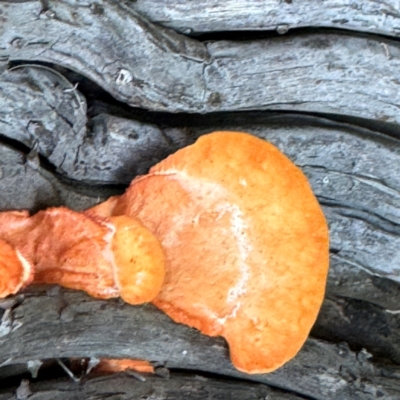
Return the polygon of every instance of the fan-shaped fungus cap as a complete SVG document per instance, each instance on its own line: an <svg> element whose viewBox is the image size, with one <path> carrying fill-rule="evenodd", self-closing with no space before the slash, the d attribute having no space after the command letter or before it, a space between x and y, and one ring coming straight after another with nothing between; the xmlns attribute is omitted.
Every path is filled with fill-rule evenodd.
<svg viewBox="0 0 400 400"><path fill-rule="evenodd" d="M321 209L303 173L274 146L249 134L233 132L218 132L201 137L196 143L177 152L151 169L148 175L135 179L127 191L110 211L117 215L138 216L145 226L159 238L164 248L167 260L166 280L160 293L153 302L174 320L196 328L209 335L223 335L228 342L232 361L236 368L247 373L263 373L273 371L295 356L304 343L315 320L323 300L328 267L328 228Z"/></svg>
<svg viewBox="0 0 400 400"><path fill-rule="evenodd" d="M4 238L24 254L35 266L34 283L58 284L72 289L83 290L95 297L102 298L122 297L126 301L132 304L139 304L150 301L159 293L164 277L164 257L162 248L157 239L136 218L122 217L103 218L90 216L61 207L41 211L31 217L27 214L13 212L0 214L0 237Z"/></svg>
<svg viewBox="0 0 400 400"><path fill-rule="evenodd" d="M17 250L13 248L10 244L5 241L0 239L0 298L3 298L9 295L17 293L22 288L30 283L33 277L33 268L29 261Z"/></svg>

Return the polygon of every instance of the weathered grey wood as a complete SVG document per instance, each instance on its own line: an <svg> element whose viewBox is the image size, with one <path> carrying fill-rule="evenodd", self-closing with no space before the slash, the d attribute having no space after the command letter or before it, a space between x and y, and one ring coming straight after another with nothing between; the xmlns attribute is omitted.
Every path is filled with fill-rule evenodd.
<svg viewBox="0 0 400 400"><path fill-rule="evenodd" d="M213 104L217 110L236 110L257 109L309 111L348 115L397 123L398 102L396 94L399 81L397 81L400 51L395 43L381 39L358 38L345 35L332 34L318 35L306 34L245 43L224 41L211 42L206 46L213 61L204 71L207 89L219 94ZM379 81L379 87L374 87Z"/></svg>
<svg viewBox="0 0 400 400"><path fill-rule="evenodd" d="M118 400L154 399L161 400L193 400L208 399L212 400L229 399L253 400L257 399L280 400L300 400L304 398L259 384L247 382L232 382L225 380L219 380L191 375L171 374L170 379L165 379L147 375L142 377L146 379L143 383L125 373L111 376L95 377L90 377L79 383L66 380L32 383L28 386L32 393L29 400L95 400L99 399ZM0 393L0 400L18 400L15 395L15 390L6 392Z"/></svg>
<svg viewBox="0 0 400 400"><path fill-rule="evenodd" d="M58 72L47 67L34 65L26 68L16 67L10 71L3 72L0 76L0 134L16 140L30 148L34 148L62 171L62 160L68 163L65 145L78 146L70 149L73 154L78 152L78 148L84 139L87 107L85 98Z"/></svg>
<svg viewBox="0 0 400 400"><path fill-rule="evenodd" d="M3 365L23 363L29 360L63 357L127 357L138 358L163 363L169 368L206 371L268 384L316 399L362 399L367 400L382 397L395 400L400 396L400 383L396 377L400 372L399 368L374 364L369 360L370 356L364 351L355 354L344 344L335 344L310 338L296 358L272 374L256 375L249 375L238 372L232 366L229 360L227 347L223 339L207 337L183 325L173 323L168 317L150 305L137 307L129 306L118 301L101 301L92 299L79 292L60 291L57 295L53 290L50 296L44 292L31 290L27 293L25 301L12 311L13 321L8 325L9 329L3 329L0 341L0 361Z"/></svg>
<svg viewBox="0 0 400 400"><path fill-rule="evenodd" d="M0 165L1 175L0 183L1 187L0 194L0 204L2 210L24 208L35 209L45 202L50 196L56 201L61 202L58 190L54 190L50 182L42 176L36 169L26 162L25 156L21 153L5 145L0 145Z"/></svg>
<svg viewBox="0 0 400 400"><path fill-rule="evenodd" d="M345 342L349 344L351 348L359 349L364 348L375 357L390 360L395 363L400 364L400 317L399 313L392 313L368 302L347 298L328 297L325 300L320 312L316 323L312 330L312 336L335 342Z"/></svg>
<svg viewBox="0 0 400 400"><path fill-rule="evenodd" d="M349 0L235 0L205 0L200 2L183 0L165 0L161 2L157 0L136 0L131 2L133 8L151 21L187 34L195 34L218 31L269 30L276 30L281 33L293 28L306 27L324 27L344 29L395 36L400 36L400 7L398 1L394 0L381 1L367 0L356 2Z"/></svg>
<svg viewBox="0 0 400 400"><path fill-rule="evenodd" d="M48 1L49 7L45 12L39 0L30 0L22 6L12 3L0 3L4 23L0 27L0 59L12 61L22 60L49 62L70 68L97 83L118 99L130 105L160 111L209 112L227 110L247 110L254 109L312 111L399 123L400 94L398 74L400 63L400 51L396 42L382 38L366 38L335 34L301 35L249 42L218 41L205 44L152 24L140 18L133 10L122 3L111 0L97 1L98 6L89 7L82 1Z"/></svg>
<svg viewBox="0 0 400 400"><path fill-rule="evenodd" d="M209 59L206 47L196 41L177 34L173 31L149 23L122 2L112 0L98 1L91 6L84 0L46 1L47 9L44 9L41 1L33 0L24 3L23 7L15 3L0 3L3 23L0 27L0 59L40 61L51 62L74 70L96 82L120 100L140 107L164 110L179 110L181 103L194 110L202 103L205 92L204 83L200 78L205 64Z"/></svg>
<svg viewBox="0 0 400 400"><path fill-rule="evenodd" d="M36 151L54 166L58 173L80 182L108 184L128 183L134 175L146 173L148 168L187 143L184 132L172 129L161 129L151 124L141 124L133 120L128 120L109 115L100 115L88 120L86 100L75 87L58 72L47 67L40 66L18 67L11 71L7 71L0 75L0 134L17 141Z"/></svg>
<svg viewBox="0 0 400 400"><path fill-rule="evenodd" d="M70 180L62 180L51 172L42 167L37 154L33 151L27 155L16 149L4 144L0 142L0 210L30 209L33 212L47 207L64 205L72 209L81 210L89 207L111 196L120 192L120 190L113 188L84 185Z"/></svg>

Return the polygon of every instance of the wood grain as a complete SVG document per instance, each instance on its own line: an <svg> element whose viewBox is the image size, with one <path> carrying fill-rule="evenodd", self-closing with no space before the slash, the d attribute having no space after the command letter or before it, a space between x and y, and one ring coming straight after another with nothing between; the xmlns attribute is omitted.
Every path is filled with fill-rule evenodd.
<svg viewBox="0 0 400 400"><path fill-rule="evenodd" d="M118 374L118 375L98 377L90 377L83 379L81 383L64 380L41 382L29 385L29 390L33 393L28 399L35 400L80 400L84 399L89 400L105 399L114 400L152 399L165 400L210 399L208 400L231 399L252 400L257 399L280 400L300 400L304 398L259 384L247 382L236 382L208 378L196 375L171 374L169 379L151 376L142 376L143 382L128 374ZM0 400L10 400L15 398L12 391L0 393Z"/></svg>
<svg viewBox="0 0 400 400"><path fill-rule="evenodd" d="M396 400L400 394L400 385L395 376L400 372L396 366L388 368L372 362L367 352L353 352L344 343L334 344L323 340L309 339L297 357L273 373L261 375L249 375L238 372L230 362L225 342L220 338L211 338L185 326L173 322L164 314L150 305L136 307L127 305L117 301L100 301L89 298L82 293L65 291L50 291L49 296L46 292L32 290L27 293L24 301L15 307L12 313L12 320L9 331L0 338L0 359L3 364L22 363L30 360L66 357L116 357L145 359L162 364L171 369L199 370L262 383L281 388L316 399L326 400L359 399L361 394L365 400L375 399L379 392L384 399Z"/></svg>
<svg viewBox="0 0 400 400"><path fill-rule="evenodd" d="M44 11L39 0L29 0L22 7L15 3L0 3L3 23L0 27L0 59L10 62L20 61L53 63L73 70L97 83L117 99L130 105L156 111L203 113L221 111L256 110L284 110L318 112L336 115L350 115L355 117L394 123L399 123L400 90L397 75L400 64L400 51L396 41L380 37L357 37L344 34L307 34L250 41L218 41L203 43L150 23L124 4L110 0L100 0L94 10L81 1L72 3L48 1L48 9Z"/></svg>
<svg viewBox="0 0 400 400"><path fill-rule="evenodd" d="M371 0L366 0L361 3L348 0L327 0L323 1L313 0L227 0L223 2L216 0L205 0L200 3L192 1L180 0L166 0L162 2L155 0L137 0L131 4L135 10L153 22L169 27L186 34L196 34L209 32L253 30L251 31L274 30L283 33L293 28L310 27L327 27L394 36L399 36L400 11L399 4L396 0L388 0L383 2Z"/></svg>

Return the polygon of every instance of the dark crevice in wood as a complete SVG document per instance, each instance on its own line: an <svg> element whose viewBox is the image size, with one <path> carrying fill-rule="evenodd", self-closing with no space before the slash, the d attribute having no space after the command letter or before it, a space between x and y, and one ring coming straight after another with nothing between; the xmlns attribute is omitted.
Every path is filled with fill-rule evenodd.
<svg viewBox="0 0 400 400"><path fill-rule="evenodd" d="M364 128L399 140L400 146L400 125L379 121L372 119L366 119L340 115L311 112L287 110L271 111L247 111L225 112L211 112L206 114L192 113L167 113L150 111L131 107L115 99L109 100L101 97L97 97L91 101L88 99L88 116L92 117L106 111L110 112L113 115L128 119L132 119L148 123L155 123L162 127L210 127L211 130L216 125L229 121L231 125L237 124L243 126L252 126L265 124L267 119L270 124L274 122L270 119L274 116L277 121L280 117L290 119L296 116L303 117L309 121L310 125L320 126L321 124L318 119L324 119L329 121L348 124L349 131L353 129L355 133L358 127ZM83 89L83 95L91 97L88 92ZM315 118L314 123L311 118ZM86 87L89 88L92 83Z"/></svg>
<svg viewBox="0 0 400 400"><path fill-rule="evenodd" d="M350 31L346 29L328 27L317 27L310 26L306 27L292 28L285 32L281 33L279 32L279 28L276 30L247 30L225 31L217 31L195 34L185 33L186 36L191 37L201 42L218 41L238 41L242 42L273 39L279 37L286 36L284 37L307 35L316 35L333 34L370 39L379 39L392 41L400 44L399 38L388 35L355 31Z"/></svg>
<svg viewBox="0 0 400 400"><path fill-rule="evenodd" d="M1 133L0 134L0 144L5 145L13 149L26 155L31 151L31 149L20 141L15 139L13 139Z"/></svg>
<svg viewBox="0 0 400 400"><path fill-rule="evenodd" d="M396 139L400 140L400 131L400 127L398 124L390 123L373 119L360 118L348 115L341 115L318 113L309 113L314 116L329 119L336 122L342 123L346 123L352 125L357 126L377 132L381 133ZM399 146L400 142L399 140Z"/></svg>
<svg viewBox="0 0 400 400"><path fill-rule="evenodd" d="M318 119L324 119L329 121L348 124L348 130L352 129L356 132L358 127L364 128L399 140L400 146L400 127L399 125L372 120L332 114L327 114L315 112L295 111L291 110L267 111L247 111L225 112L213 112L205 114L191 113L167 113L150 111L131 107L114 99L112 102L103 101L103 99L98 97L92 101L88 101L88 116L92 117L106 111L116 116L128 119L132 119L147 123L155 123L162 127L210 127L211 130L217 125L229 121L230 125L238 124L243 127L265 124L268 118L268 123L272 124L271 116L278 120L280 117L288 119L296 117L303 117L309 120L310 125L320 126L321 124ZM315 117L315 122L311 121Z"/></svg>
<svg viewBox="0 0 400 400"><path fill-rule="evenodd" d="M32 372L28 369L27 364L19 364L15 366L16 368L14 373L10 367L11 366L0 367L0 391L4 391L14 387L18 387L22 379L26 379L32 382L42 382L55 379L66 379L66 373L60 366L55 359L41 359L42 364L38 370L35 378L32 376ZM68 367L71 368L71 363L69 359L62 359L63 363Z"/></svg>

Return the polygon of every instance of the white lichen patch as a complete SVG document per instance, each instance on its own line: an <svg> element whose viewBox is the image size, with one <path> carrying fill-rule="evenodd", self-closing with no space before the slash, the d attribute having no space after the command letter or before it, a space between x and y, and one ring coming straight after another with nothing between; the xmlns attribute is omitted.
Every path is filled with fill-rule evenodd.
<svg viewBox="0 0 400 400"><path fill-rule="evenodd" d="M127 84L131 82L133 78L131 73L129 70L125 69L120 69L117 76L116 80L116 84L122 86Z"/></svg>
<svg viewBox="0 0 400 400"><path fill-rule="evenodd" d="M31 361L27 361L27 368L31 374L32 378L35 379L37 378L38 374L38 372L43 363L41 360L29 360Z"/></svg>
<svg viewBox="0 0 400 400"><path fill-rule="evenodd" d="M11 311L10 309L6 309L4 313L1 320L0 327L0 337L3 337L9 334L12 330L12 316Z"/></svg>

